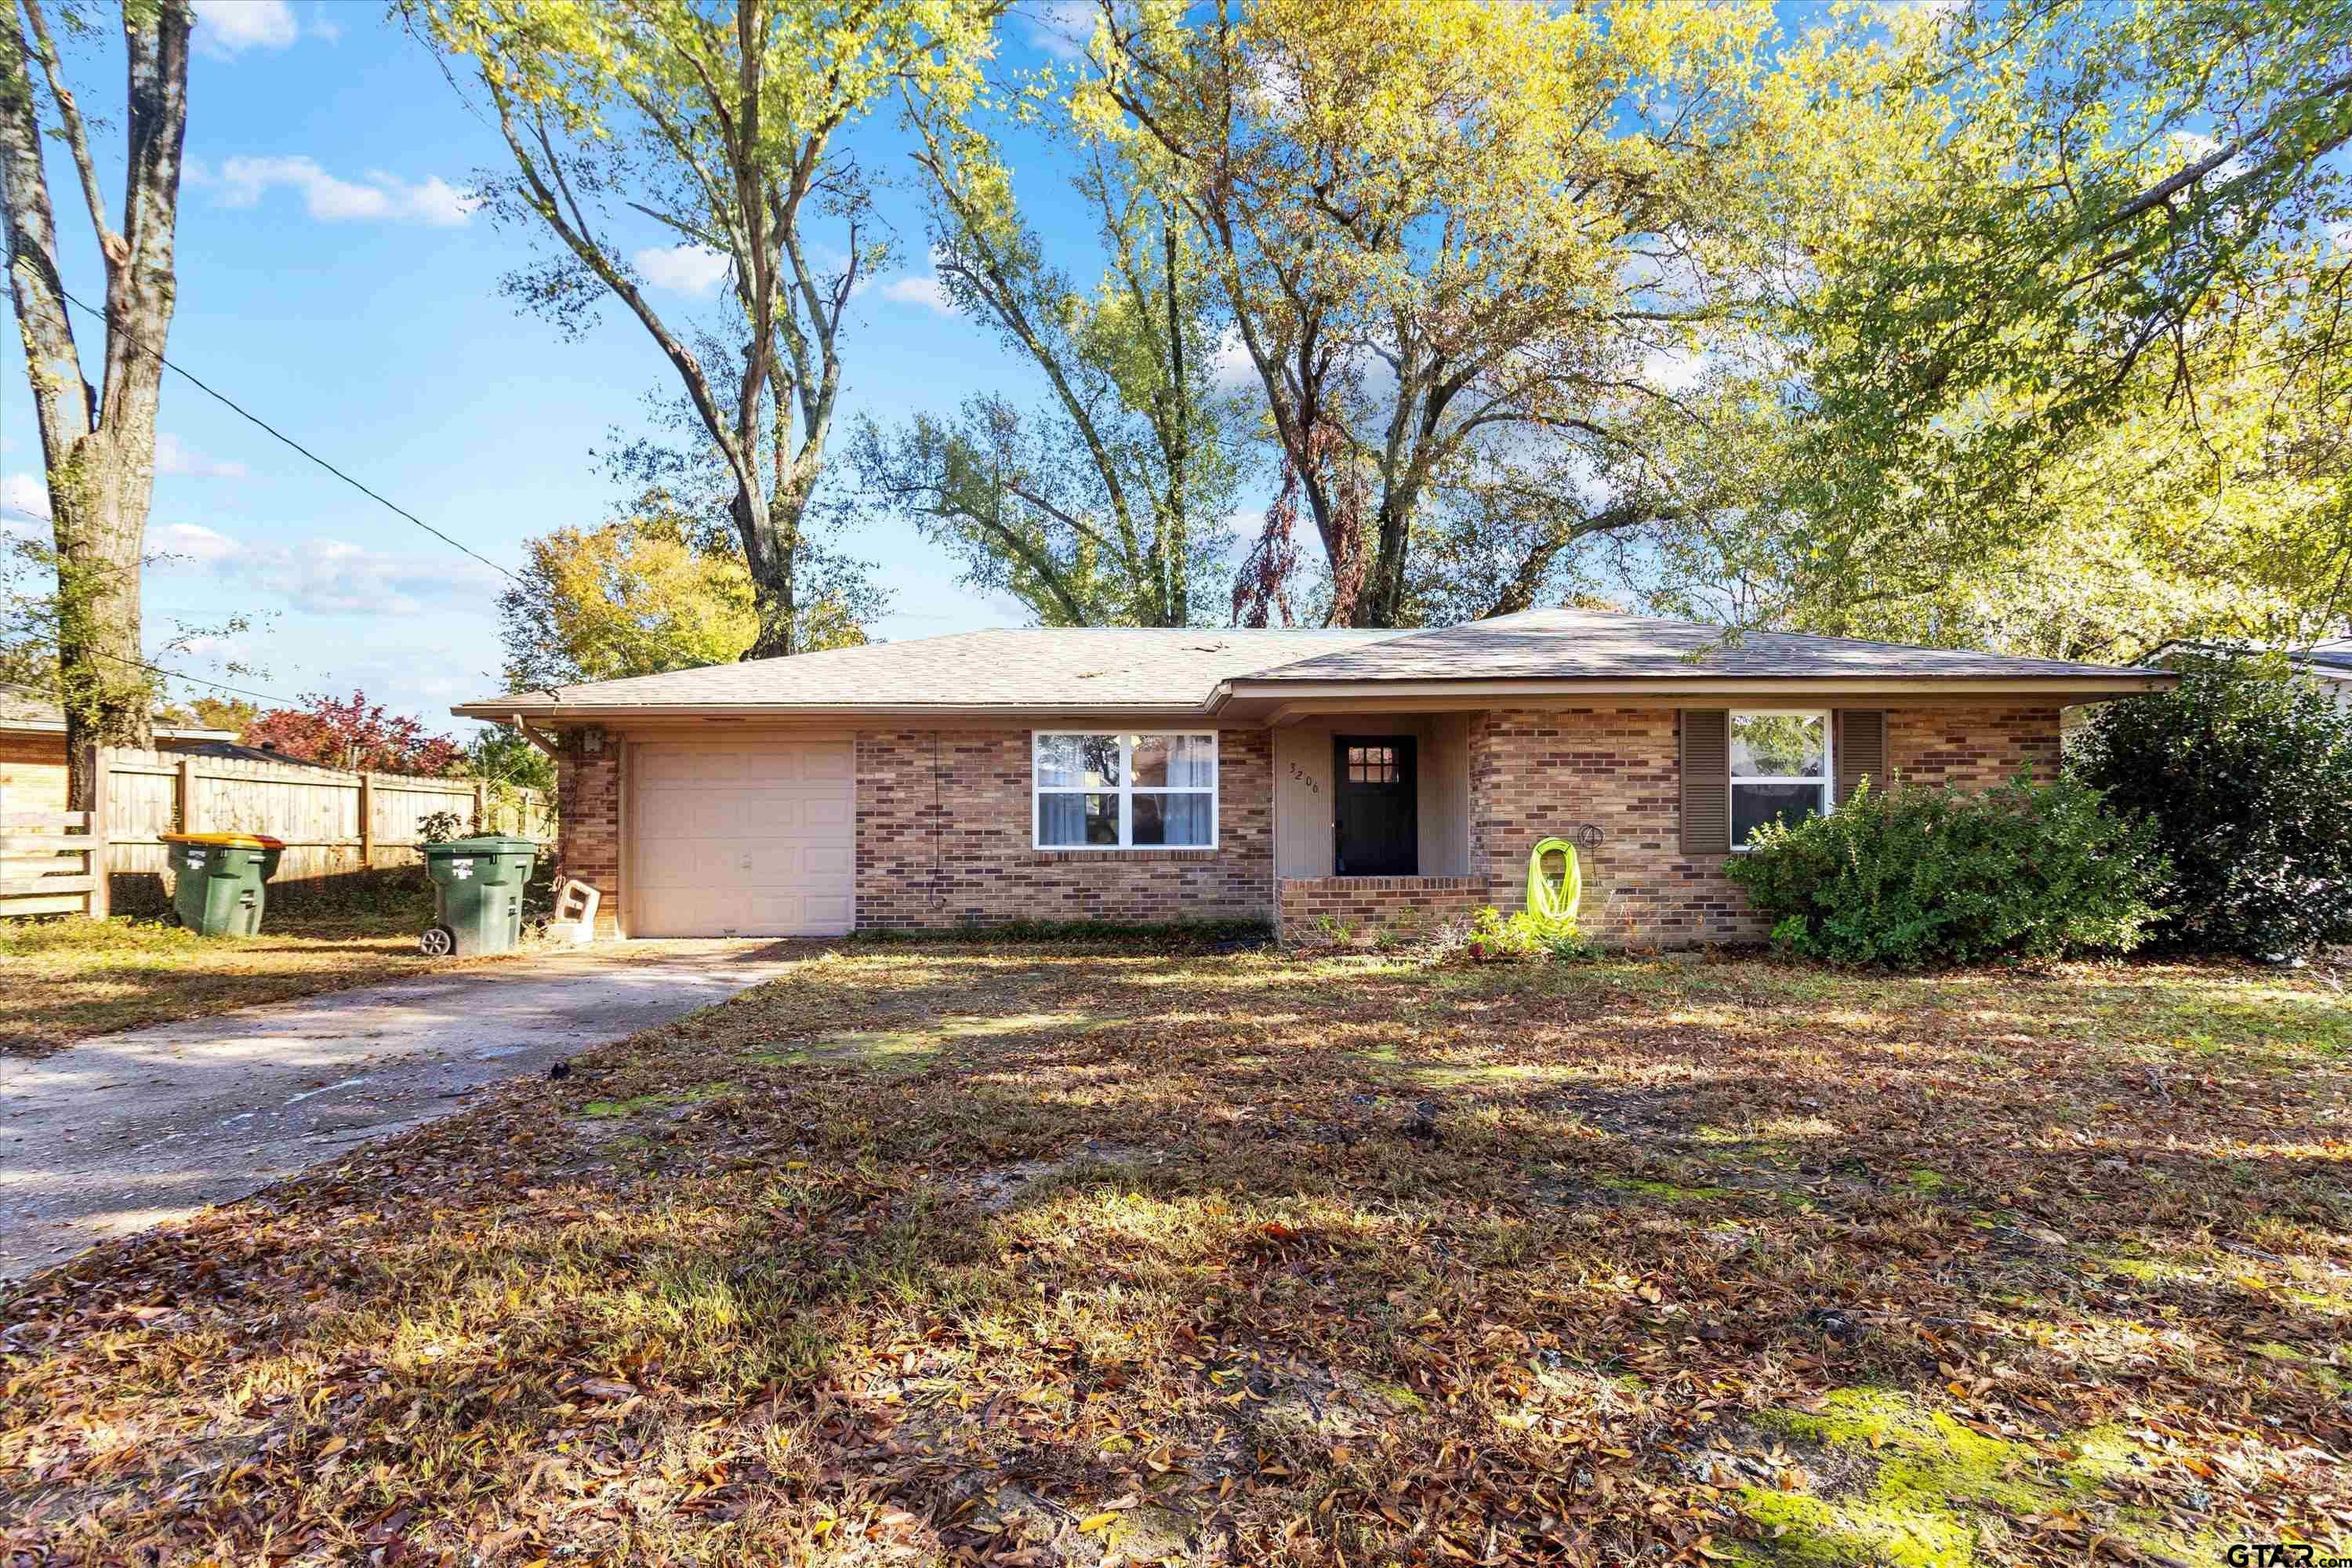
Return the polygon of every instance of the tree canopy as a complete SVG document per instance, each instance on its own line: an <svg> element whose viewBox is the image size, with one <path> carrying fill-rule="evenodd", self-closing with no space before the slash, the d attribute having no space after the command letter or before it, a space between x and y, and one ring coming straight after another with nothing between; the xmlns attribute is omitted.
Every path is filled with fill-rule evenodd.
<svg viewBox="0 0 2352 1568"><path fill-rule="evenodd" d="M640 507L594 528L561 528L528 542L524 567L499 600L506 683L512 691L621 678L739 659L753 647L760 628L752 584L740 557L724 533L663 506L657 494L642 498ZM795 607L794 647L800 652L865 642L861 622L872 608L854 589L809 595Z"/></svg>
<svg viewBox="0 0 2352 1568"><path fill-rule="evenodd" d="M1221 608L1224 521L1241 481L1237 401L1215 386L1213 280L1191 222L1163 178L1099 143L1077 148L1074 185L1107 264L1090 289L1077 285L1020 210L1001 151L972 117L923 116L917 159L929 208L934 266L950 300L1037 369L1047 395L1033 408L998 392L972 395L950 416L920 412L894 430L866 420L854 448L864 489L875 505L905 512L957 555L968 584L1016 595L1042 625L1184 626ZM1007 121L1036 121L1031 99L1013 93L994 111Z"/></svg>
<svg viewBox="0 0 2352 1568"><path fill-rule="evenodd" d="M447 54L469 59L514 163L481 187L492 216L551 239L545 261L509 279L510 293L573 332L604 303L616 300L645 328L670 365L702 431L731 478L730 509L758 620L746 657L797 652L804 523L822 478L842 382L848 301L890 254L889 237L875 214L868 173L849 149L849 133L904 90L953 103L968 95L991 37L992 0L891 0L849 5L826 0L404 0L405 14ZM727 302L721 319L690 327L664 314L648 297L631 237L647 221L667 240L724 262Z"/></svg>

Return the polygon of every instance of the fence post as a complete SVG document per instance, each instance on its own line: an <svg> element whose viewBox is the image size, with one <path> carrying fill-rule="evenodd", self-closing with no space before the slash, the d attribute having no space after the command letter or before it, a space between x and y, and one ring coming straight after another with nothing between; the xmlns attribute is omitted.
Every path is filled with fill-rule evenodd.
<svg viewBox="0 0 2352 1568"><path fill-rule="evenodd" d="M359 835L363 871L372 871L374 868L375 850L373 809L373 773L362 770L359 775L357 809Z"/></svg>
<svg viewBox="0 0 2352 1568"><path fill-rule="evenodd" d="M90 847L86 855L91 883L87 907L89 918L103 921L110 915L110 798L113 749L102 746L96 751L92 797L88 826Z"/></svg>
<svg viewBox="0 0 2352 1568"><path fill-rule="evenodd" d="M487 816L488 807L487 781L478 779L474 782L473 797L474 832L478 835L493 831L493 826L488 821Z"/></svg>
<svg viewBox="0 0 2352 1568"><path fill-rule="evenodd" d="M178 763L175 806L180 830L184 833L203 832L195 762L193 756L184 756Z"/></svg>

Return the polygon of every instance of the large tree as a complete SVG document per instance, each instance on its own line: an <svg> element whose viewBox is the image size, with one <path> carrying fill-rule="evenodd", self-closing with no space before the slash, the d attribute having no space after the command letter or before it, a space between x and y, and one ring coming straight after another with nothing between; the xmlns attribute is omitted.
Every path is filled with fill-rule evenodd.
<svg viewBox="0 0 2352 1568"><path fill-rule="evenodd" d="M519 691L732 661L743 658L759 633L751 582L730 540L650 490L627 512L593 529L560 528L527 542L524 568L499 599L507 687ZM877 607L861 578L853 574L845 585L826 586L804 596L795 609L794 646L802 652L865 642L862 622Z"/></svg>
<svg viewBox="0 0 2352 1568"><path fill-rule="evenodd" d="M1073 184L1091 233L1060 225L1061 245L1089 239L1107 259L1097 282L1082 288L1058 262L1014 200L1012 170L973 118L917 113L922 141L914 154L929 200L934 266L950 300L1036 369L1047 395L1034 406L993 392L971 397L950 417L922 412L893 430L867 419L854 447L864 489L876 503L907 513L962 561L967 584L1013 594L1044 625L1184 626L1224 612L1223 595L1204 582L1222 559L1237 480L1238 401L1216 384L1213 281L1191 220L1166 186L1101 142L1076 148ZM1027 94L1014 92L1005 118L1026 121Z"/></svg>
<svg viewBox="0 0 2352 1568"><path fill-rule="evenodd" d="M1175 191L1196 227L1230 313L1234 345L1261 382L1284 479L1239 607L1255 616L1281 594L1295 520L1309 522L1327 574L1328 618L1360 626L1407 624L1428 614L1413 557L1433 517L1486 519L1511 539L1510 559L1490 563L1478 614L1532 603L1562 552L1581 539L1652 526L1690 507L1655 459L1660 422L1681 419L1692 356L1745 319L1756 275L1774 262L1763 197L1809 150L1801 118L1779 119L1757 88L1772 32L1769 6L1638 0L1604 8L1541 8L1506 0L1259 0L1245 9L1222 0L1209 10L1107 7L1079 106L1087 125Z"/></svg>
<svg viewBox="0 0 2352 1568"><path fill-rule="evenodd" d="M186 111L186 76L193 15L185 0L122 0L119 25L127 68L120 223L111 221L92 129L67 79L58 34L97 29L68 4L53 26L39 0L10 0L0 20L0 214L5 214L8 274L45 465L54 538L55 595L49 608L67 722L69 808L87 811L95 804L97 749L103 743L143 747L152 742L151 692L142 644L141 568L152 488L162 358L176 300L174 235ZM104 268L105 331L94 385L69 311L45 154L53 139L68 158Z"/></svg>
<svg viewBox="0 0 2352 1568"><path fill-rule="evenodd" d="M517 296L576 332L604 301L619 301L658 345L732 480L730 510L752 586L758 632L744 657L783 655L798 650L799 570L805 561L804 525L824 469L843 377L843 334L851 297L889 255L852 137L902 89L952 105L968 93L989 42L993 0L404 0L406 11L448 55L468 58L513 159L513 173L487 179L483 191L494 217L527 226L554 241L545 263L509 280ZM724 268L726 316L693 329L655 305L639 262L649 225L665 243ZM704 332L722 340L717 353L697 348Z"/></svg>
<svg viewBox="0 0 2352 1568"><path fill-rule="evenodd" d="M2001 0L1936 18L1898 14L1893 26L1856 25L1838 45L1837 91L1818 100L1826 152L1792 182L1781 227L1801 260L1777 330L1790 360L1784 388L1795 432L1775 494L1783 525L1759 533L1782 558L1770 568L1800 623L2121 657L2172 634L2226 635L2294 642L2341 626L2352 612L2352 8L2342 0L2286 0L2259 8L2178 0L2119 8L2067 0Z"/></svg>

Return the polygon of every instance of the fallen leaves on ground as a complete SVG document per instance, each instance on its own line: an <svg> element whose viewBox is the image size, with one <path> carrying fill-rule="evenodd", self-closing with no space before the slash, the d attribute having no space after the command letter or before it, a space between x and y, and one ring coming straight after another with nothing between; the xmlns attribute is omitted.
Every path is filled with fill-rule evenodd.
<svg viewBox="0 0 2352 1568"><path fill-rule="evenodd" d="M2352 1194L2346 1184L2352 1021L2336 976L2148 963L1895 980L1696 958L1435 972L1399 960L933 945L827 950L737 1000L579 1058L568 1080L537 1082L178 1228L105 1247L0 1301L0 1540L25 1563L1570 1563L2217 1562L2228 1542L2352 1537Z"/></svg>
<svg viewBox="0 0 2352 1568"><path fill-rule="evenodd" d="M428 904L424 914L309 916L272 912L264 931L252 937L205 937L159 919L66 920L12 922L0 928L0 1055L43 1056L82 1037L371 984L455 966L450 960L426 960L417 952L416 932L430 921Z"/></svg>

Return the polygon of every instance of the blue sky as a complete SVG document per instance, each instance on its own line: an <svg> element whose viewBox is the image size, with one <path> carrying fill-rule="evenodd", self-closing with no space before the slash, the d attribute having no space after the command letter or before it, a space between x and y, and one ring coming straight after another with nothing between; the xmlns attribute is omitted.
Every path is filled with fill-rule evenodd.
<svg viewBox="0 0 2352 1568"><path fill-rule="evenodd" d="M386 22L375 0L201 0L178 245L179 307L167 351L174 361L378 490L494 561L515 565L530 535L604 518L617 498L592 455L645 423L645 395L675 384L643 329L616 309L584 341L569 343L499 297L499 277L529 254L523 236L497 230L465 201L471 174L505 157L495 131L468 112L425 49ZM276 694L366 689L372 697L463 733L448 704L498 689L497 574L392 514L170 374L158 426L162 442L146 587L151 658L182 622L208 626L244 610L257 626L228 646L210 641L160 661ZM948 408L971 390L1031 382L985 331L941 309L912 200L885 198L901 241L899 263L858 298L836 451L856 416ZM962 589L950 564L905 524L882 523L842 542L877 563L895 605L875 630L894 639L1024 621L1022 606ZM46 503L20 346L12 330L0 348L0 527L36 528ZM68 245L68 288L93 303L102 297L101 272L63 158L49 174ZM1034 65L1066 49L1051 9L1018 16L1006 30L1006 64ZM121 74L111 49L69 59L86 107L101 111ZM652 266L665 310L690 311L711 279L693 266ZM1063 193L1051 167L1015 167L1024 196L1050 234ZM78 321L86 363L95 363L100 331ZM100 134L100 159L119 164L120 132ZM224 674L229 658L267 673ZM1072 271L1092 275L1088 255L1072 255Z"/></svg>

